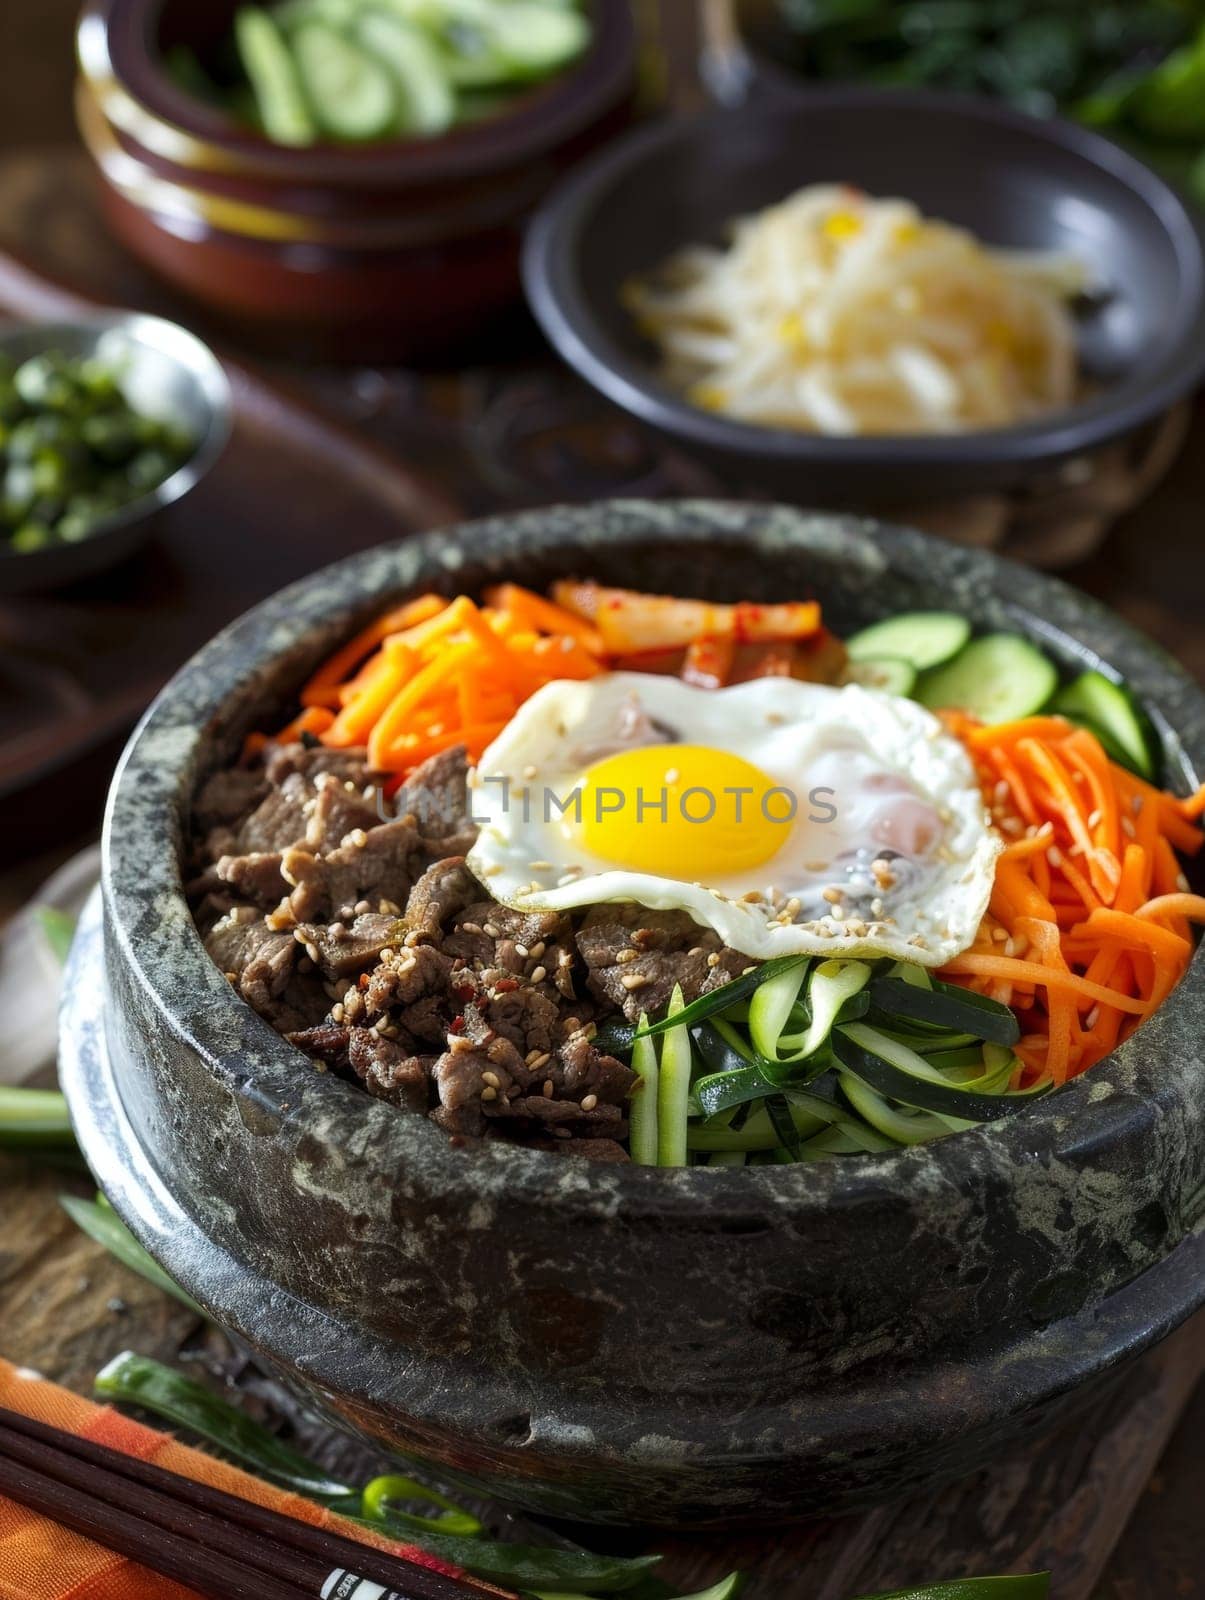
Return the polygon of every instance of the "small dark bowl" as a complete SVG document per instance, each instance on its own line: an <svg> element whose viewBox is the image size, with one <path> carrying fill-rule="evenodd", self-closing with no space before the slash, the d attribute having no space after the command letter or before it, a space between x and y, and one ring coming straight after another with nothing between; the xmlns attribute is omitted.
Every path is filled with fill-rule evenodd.
<svg viewBox="0 0 1205 1600"><path fill-rule="evenodd" d="M306 579L255 609L208 645L163 692L129 745L109 798L101 906L93 905L74 953L61 1029L61 1071L79 1139L98 1180L139 1239L200 1302L312 1401L350 1428L536 1510L595 1521L694 1524L779 1521L872 1501L976 1469L1017 1438L1052 1423L1123 1362L1167 1333L1205 1299L1205 956L1144 1028L1090 1073L1010 1119L909 1150L813 1165L660 1171L497 1146L456 1150L437 1128L313 1067L238 999L203 949L182 890L180 851L196 784L274 714L332 645L397 597L426 589L475 592L505 577L540 585L567 573L719 598L817 593L841 631L901 607L954 606L981 626L1023 629L1072 670L1104 660L1126 675L1156 718L1172 783L1184 790L1205 771L1205 699L1163 654L1094 602L1009 562L866 521L734 503L625 501L507 516L370 551Z"/></svg>
<svg viewBox="0 0 1205 1600"><path fill-rule="evenodd" d="M0 332L0 352L18 363L47 350L71 356L99 356L122 367L125 392L139 410L178 421L196 441L192 454L167 479L104 519L88 537L75 543L56 543L34 551L17 553L0 537L0 595L32 592L71 583L106 569L131 555L152 533L155 516L190 491L220 457L232 427L230 385L217 358L194 334L164 319L136 313L112 313L82 322L22 325Z"/></svg>
<svg viewBox="0 0 1205 1600"><path fill-rule="evenodd" d="M260 344L333 359L374 360L432 355L485 329L519 298L518 259L521 227L559 175L628 121L635 82L635 33L626 0L593 0L594 37L583 57L558 75L519 95L500 113L433 139L387 140L362 146L326 144L300 149L277 146L211 104L182 92L163 65L163 50L184 43L204 52L228 32L238 0L87 0L78 29L77 121L101 181L102 204L113 231L147 265Z"/></svg>
<svg viewBox="0 0 1205 1600"><path fill-rule="evenodd" d="M558 353L601 393L729 477L813 503L877 503L1006 487L1138 429L1194 386L1205 369L1205 236L1201 225L1163 180L1115 145L1071 123L1039 119L970 97L851 88L790 91L775 83L764 102L635 132L589 162L553 194L529 228L524 255L525 286L532 308ZM726 222L776 202L807 183L849 181L875 195L908 197L926 213L963 225L994 246L1075 251L1103 274L1107 294L1080 322L1081 365L1096 393L1072 408L1021 426L956 435L837 438L745 424L694 407L670 391L657 374L657 357L621 303L622 285L690 242L720 242Z"/></svg>

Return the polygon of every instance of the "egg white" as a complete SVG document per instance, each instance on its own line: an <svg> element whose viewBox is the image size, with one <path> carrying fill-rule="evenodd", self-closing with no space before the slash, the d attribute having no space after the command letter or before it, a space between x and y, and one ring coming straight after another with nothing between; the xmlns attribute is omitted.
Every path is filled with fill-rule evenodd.
<svg viewBox="0 0 1205 1600"><path fill-rule="evenodd" d="M736 950L760 959L799 953L851 958L889 956L937 967L971 945L990 896L1001 841L991 829L970 759L938 719L914 701L853 685L840 688L771 677L720 690L698 689L670 676L612 672L586 681L550 682L527 701L490 746L470 779L473 816L481 828L467 863L493 898L514 907L564 909L620 900L659 910L681 909ZM590 763L626 743L649 743L650 722L673 732L673 741L741 755L799 798L793 841L760 867L700 883L624 869L586 851L546 794L565 799ZM877 915L849 915L849 906L868 904L862 855L876 856L879 849L857 832L862 818L883 820L875 807L905 804L937 818L938 843L921 855L892 862L894 883L872 895ZM809 794L818 784L833 788L838 817L829 831L805 824ZM852 900L832 906L817 898L820 884L848 881ZM783 902L802 898L802 908L787 916ZM830 860L804 860L807 849Z"/></svg>

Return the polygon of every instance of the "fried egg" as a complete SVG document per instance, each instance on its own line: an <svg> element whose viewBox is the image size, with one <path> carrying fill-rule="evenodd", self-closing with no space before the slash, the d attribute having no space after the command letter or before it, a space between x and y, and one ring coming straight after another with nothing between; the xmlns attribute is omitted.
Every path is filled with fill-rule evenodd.
<svg viewBox="0 0 1205 1600"><path fill-rule="evenodd" d="M965 751L934 716L915 702L853 685L840 688L769 677L720 690L698 689L669 676L616 672L581 681L548 683L526 702L485 752L470 780L473 818L481 828L467 864L495 899L513 907L565 909L621 900L660 910L680 909L738 951L760 959L795 953L848 957L894 956L936 967L971 945L989 898L1000 841L990 828L974 772Z"/></svg>

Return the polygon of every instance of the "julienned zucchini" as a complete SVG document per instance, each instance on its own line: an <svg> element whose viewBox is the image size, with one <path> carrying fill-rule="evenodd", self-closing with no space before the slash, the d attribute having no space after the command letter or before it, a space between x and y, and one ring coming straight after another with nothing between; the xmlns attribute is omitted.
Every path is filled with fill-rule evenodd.
<svg viewBox="0 0 1205 1600"><path fill-rule="evenodd" d="M1007 1118L1049 1089L1049 1083L1024 1092L984 1093L953 1085L919 1057L875 1030L856 1023L835 1031L829 1045L839 1064L884 1097L921 1110L975 1124Z"/></svg>
<svg viewBox="0 0 1205 1600"><path fill-rule="evenodd" d="M913 1019L946 1030L965 1033L982 1040L1005 1046L1013 1045L1020 1036L1019 1022L1013 1012L1001 1003L963 988L933 979L931 988L922 988L897 976L875 978L870 985L870 996L872 1003L889 1016Z"/></svg>

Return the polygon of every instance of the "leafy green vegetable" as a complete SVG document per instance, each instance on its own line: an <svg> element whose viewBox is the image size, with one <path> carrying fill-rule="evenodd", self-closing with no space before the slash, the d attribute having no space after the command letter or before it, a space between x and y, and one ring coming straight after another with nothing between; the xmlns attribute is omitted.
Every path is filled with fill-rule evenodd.
<svg viewBox="0 0 1205 1600"><path fill-rule="evenodd" d="M1205 201L1205 6L1200 0L1112 0L1090 6L1082 0L778 0L777 17L761 43L810 78L952 89L994 95L1041 115L1062 108L1086 123L1113 134Z"/></svg>

